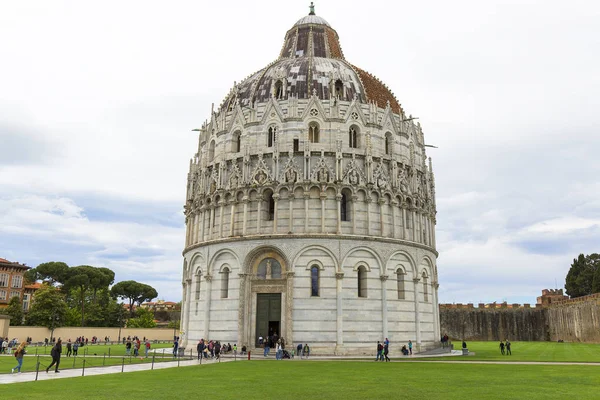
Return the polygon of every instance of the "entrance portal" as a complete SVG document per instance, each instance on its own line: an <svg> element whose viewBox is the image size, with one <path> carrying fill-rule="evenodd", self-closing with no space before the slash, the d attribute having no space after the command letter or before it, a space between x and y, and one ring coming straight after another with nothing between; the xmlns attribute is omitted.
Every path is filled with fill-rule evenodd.
<svg viewBox="0 0 600 400"><path fill-rule="evenodd" d="M261 335L266 341L268 336L276 334L281 337L281 293L258 293L257 296L256 323L256 344L258 347L258 339Z"/></svg>

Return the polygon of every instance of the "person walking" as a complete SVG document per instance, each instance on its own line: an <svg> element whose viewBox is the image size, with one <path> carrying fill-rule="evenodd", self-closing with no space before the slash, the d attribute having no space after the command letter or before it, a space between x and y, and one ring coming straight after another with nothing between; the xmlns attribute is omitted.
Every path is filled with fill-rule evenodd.
<svg viewBox="0 0 600 400"><path fill-rule="evenodd" d="M386 362L389 362L390 360L388 356L389 352L389 341L386 340L386 343L385 343L383 352L385 359Z"/></svg>
<svg viewBox="0 0 600 400"><path fill-rule="evenodd" d="M409 354L412 355L412 347L413 345L411 340L409 340L408 345Z"/></svg>
<svg viewBox="0 0 600 400"><path fill-rule="evenodd" d="M72 347L73 351L73 355L75 358L78 354L79 344L80 343L76 341L73 345Z"/></svg>
<svg viewBox="0 0 600 400"><path fill-rule="evenodd" d="M199 360L202 358L204 350L204 344L203 339L200 339L197 345L197 352L198 354L197 359Z"/></svg>
<svg viewBox="0 0 600 400"><path fill-rule="evenodd" d="M69 339L66 345L67 352L66 355L68 357L70 357L72 353L72 345L70 339Z"/></svg>
<svg viewBox="0 0 600 400"><path fill-rule="evenodd" d="M505 346L504 342L501 341L499 345L500 349L502 355L505 355Z"/></svg>
<svg viewBox="0 0 600 400"><path fill-rule="evenodd" d="M150 343L149 339L146 339L145 342L145 358L148 358L148 353L151 347L151 343Z"/></svg>
<svg viewBox="0 0 600 400"><path fill-rule="evenodd" d="M264 357L266 357L269 355L270 351L270 342L271 338L270 336L265 340L264 345Z"/></svg>
<svg viewBox="0 0 600 400"><path fill-rule="evenodd" d="M376 352L376 360L374 361L379 361L380 359L382 348L380 341L377 341Z"/></svg>
<svg viewBox="0 0 600 400"><path fill-rule="evenodd" d="M62 351L62 342L60 338L59 338L56 343L51 350L52 362L46 369L46 373L48 373L50 368L55 365L55 373L60 373L59 369L60 359Z"/></svg>
<svg viewBox="0 0 600 400"><path fill-rule="evenodd" d="M173 347L173 357L177 357L179 344L177 340L174 340ZM129 341L128 344L130 344Z"/></svg>
<svg viewBox="0 0 600 400"><path fill-rule="evenodd" d="M14 354L17 361L17 366L11 369L11 373L13 373L16 371L21 374L21 370L23 361L23 357L25 353L25 348L27 344L26 340L18 346Z"/></svg>
<svg viewBox="0 0 600 400"><path fill-rule="evenodd" d="M310 352L310 348L308 344L306 343L303 349L303 356L307 359L309 358Z"/></svg>
<svg viewBox="0 0 600 400"><path fill-rule="evenodd" d="M297 345L296 352L300 357L301 360L302 358L302 344L300 343Z"/></svg>
<svg viewBox="0 0 600 400"><path fill-rule="evenodd" d="M281 360L282 358L283 351L282 349L281 340L278 340L276 346L276 358L277 360Z"/></svg>
<svg viewBox="0 0 600 400"><path fill-rule="evenodd" d="M506 346L505 344L506 351L506 355L512 355L511 348L511 344L507 339L506 342Z"/></svg>

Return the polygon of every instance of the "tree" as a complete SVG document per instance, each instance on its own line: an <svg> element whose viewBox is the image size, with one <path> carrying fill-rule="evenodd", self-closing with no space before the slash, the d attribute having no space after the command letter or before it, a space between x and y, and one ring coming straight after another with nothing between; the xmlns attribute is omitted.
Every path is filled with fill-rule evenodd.
<svg viewBox="0 0 600 400"><path fill-rule="evenodd" d="M10 300L8 305L5 310L7 315L11 318L10 323L11 326L18 326L22 325L23 321L23 308L22 303L19 296L13 296Z"/></svg>
<svg viewBox="0 0 600 400"><path fill-rule="evenodd" d="M29 282L34 282L41 280L46 282L51 285L55 286L56 284L63 283L67 275L69 268L67 264L63 262L54 262L43 263L25 273L25 279Z"/></svg>
<svg viewBox="0 0 600 400"><path fill-rule="evenodd" d="M600 255L596 253L584 256L582 253L574 260L566 277L565 286L567 294L573 298L588 295L594 293L600 292L600 271ZM599 278L595 279L596 275Z"/></svg>
<svg viewBox="0 0 600 400"><path fill-rule="evenodd" d="M111 289L111 293L116 297L129 301L130 318L133 318L133 306L136 302L139 305L146 301L150 301L158 296L157 292L153 287L136 281L131 280L129 281L124 281L116 283Z"/></svg>
<svg viewBox="0 0 600 400"><path fill-rule="evenodd" d="M81 325L83 328L85 321L85 297L88 291L92 286L92 281L99 278L96 276L100 274L97 269L91 266L83 265L78 267L69 268L68 278L64 282L63 289L66 291L70 291L75 289L79 290L81 313Z"/></svg>
<svg viewBox="0 0 600 400"><path fill-rule="evenodd" d="M180 320L175 320L177 321L170 321L167 326L167 328L180 330Z"/></svg>
<svg viewBox="0 0 600 400"><path fill-rule="evenodd" d="M49 328L58 327L64 325L66 315L68 308L63 295L57 288L49 285L43 285L34 295L31 306L26 318L27 325L38 326L45 326Z"/></svg>
<svg viewBox="0 0 600 400"><path fill-rule="evenodd" d="M153 328L157 326L156 322L154 321L154 317L153 313L148 310L141 308L137 309L137 318L132 318L127 321L127 328Z"/></svg>

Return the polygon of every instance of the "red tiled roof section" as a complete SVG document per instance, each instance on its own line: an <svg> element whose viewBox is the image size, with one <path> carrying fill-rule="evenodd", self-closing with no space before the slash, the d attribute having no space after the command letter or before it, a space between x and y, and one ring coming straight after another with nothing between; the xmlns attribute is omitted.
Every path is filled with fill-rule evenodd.
<svg viewBox="0 0 600 400"><path fill-rule="evenodd" d="M3 258L0 258L0 263L11 263L11 262Z"/></svg>
<svg viewBox="0 0 600 400"><path fill-rule="evenodd" d="M337 35L333 29L327 27L325 30L328 43L329 50L331 58L339 58L344 59L344 56Z"/></svg>
<svg viewBox="0 0 600 400"><path fill-rule="evenodd" d="M367 100L375 101L380 108L385 108L388 100L390 102L390 106L393 112L402 116L402 109L395 97L387 87L375 77L369 73L353 65L352 66L359 75L365 89Z"/></svg>
<svg viewBox="0 0 600 400"><path fill-rule="evenodd" d="M42 284L40 283L32 283L34 284L26 285L23 287L26 289L34 289L36 290L41 288L42 286Z"/></svg>

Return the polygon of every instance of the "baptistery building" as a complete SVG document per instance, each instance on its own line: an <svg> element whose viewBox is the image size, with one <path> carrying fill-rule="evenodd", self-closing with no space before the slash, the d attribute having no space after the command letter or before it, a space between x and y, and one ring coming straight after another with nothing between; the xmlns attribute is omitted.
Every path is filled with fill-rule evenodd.
<svg viewBox="0 0 600 400"><path fill-rule="evenodd" d="M198 148L190 162L185 206L186 228L183 269L182 345L194 346L201 337L255 348L260 337L275 333L289 344L310 343L313 354L373 354L374 343L385 338L398 344L412 340L418 350L435 346L439 338L435 184L430 160L426 155L422 127L407 115L392 91L376 77L345 59L336 30L311 7L310 14L298 20L286 33L277 60L235 84L199 130Z"/></svg>

